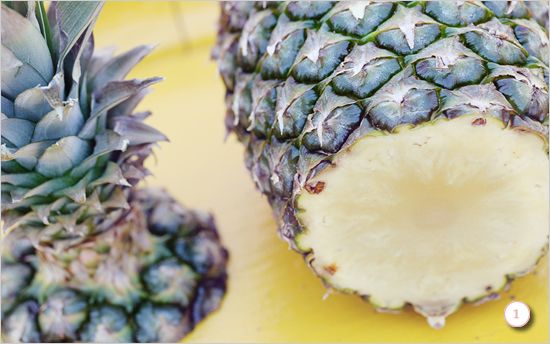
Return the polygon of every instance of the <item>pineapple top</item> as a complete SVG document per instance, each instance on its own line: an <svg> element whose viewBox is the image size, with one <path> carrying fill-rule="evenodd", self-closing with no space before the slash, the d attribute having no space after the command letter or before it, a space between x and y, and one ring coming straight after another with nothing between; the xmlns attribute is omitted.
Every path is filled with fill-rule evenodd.
<svg viewBox="0 0 550 344"><path fill-rule="evenodd" d="M46 12L41 2L2 2L2 156L2 215L7 229L20 225L40 229L34 233L37 242L48 241L53 237L70 242L104 229L107 213L114 219L127 207L125 190L148 174L142 163L150 153L152 144L166 137L142 122L148 113L133 113L136 106L147 92L147 88L161 79L155 78L140 80L123 80L134 65L150 52L151 48L147 46L138 47L114 58L110 52L94 53L92 27L103 4L96 2L53 2Z"/></svg>

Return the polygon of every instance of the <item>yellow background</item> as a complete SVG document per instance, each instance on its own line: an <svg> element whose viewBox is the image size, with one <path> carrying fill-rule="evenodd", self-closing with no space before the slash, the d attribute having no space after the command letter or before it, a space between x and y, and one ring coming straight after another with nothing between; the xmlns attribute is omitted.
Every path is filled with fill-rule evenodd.
<svg viewBox="0 0 550 344"><path fill-rule="evenodd" d="M116 45L119 52L140 44L158 44L154 53L143 61L133 73L132 77L164 76L166 80L154 87L154 92L146 98L140 108L154 111L149 123L167 134L171 142L162 144L149 164L154 175L146 184L165 186L179 200L186 205L215 213L220 232L231 254L229 269L229 289L221 309L201 323L186 340L192 342L291 342L303 341L326 342L340 341L405 342L548 342L548 272L546 258L535 274L519 279L499 300L476 307L467 305L447 319L447 325L441 330L432 330L423 318L409 309L398 315L376 313L370 305L353 296L333 294L323 301L325 290L318 279L309 271L299 255L289 250L276 233L276 227L266 200L256 191L243 163L243 149L232 135L224 143L224 90L215 65L210 59L210 50L215 41L216 21L219 10L219 3L206 1L198 3L156 2L111 2L106 5L96 27L96 47ZM505 323L502 312L513 296L531 306L535 321L528 329L514 330Z"/></svg>

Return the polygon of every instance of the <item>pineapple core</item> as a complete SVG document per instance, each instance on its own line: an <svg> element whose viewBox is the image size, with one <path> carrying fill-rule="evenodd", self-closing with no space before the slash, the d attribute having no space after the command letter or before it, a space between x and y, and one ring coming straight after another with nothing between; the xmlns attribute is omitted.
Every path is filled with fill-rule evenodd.
<svg viewBox="0 0 550 344"><path fill-rule="evenodd" d="M399 308L408 303L414 304L418 311L430 317L444 316L452 312L463 300L476 300L502 288L508 278L527 273L536 263L548 241L549 163L544 140L530 132L504 128L502 122L489 117L463 116L452 120L443 119L413 128L401 128L394 133L368 135L340 153L331 166L309 181L308 185L324 185L318 193L305 191L298 197L299 220L305 229L297 239L299 247L310 252L310 261L314 270L337 288L367 296L377 307L389 309Z"/></svg>

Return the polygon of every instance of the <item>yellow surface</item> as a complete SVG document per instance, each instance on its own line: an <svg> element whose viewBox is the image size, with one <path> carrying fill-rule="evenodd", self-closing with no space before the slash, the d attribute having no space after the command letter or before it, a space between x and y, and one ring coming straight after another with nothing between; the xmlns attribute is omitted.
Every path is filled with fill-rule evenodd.
<svg viewBox="0 0 550 344"><path fill-rule="evenodd" d="M166 78L142 104L140 108L154 111L148 122L167 134L171 142L162 144L149 164L154 175L148 181L148 185L161 185L167 187L177 199L187 205L215 213L220 232L231 254L229 269L229 289L221 309L201 323L186 340L190 342L330 342L338 341L369 342L549 342L548 271L545 258L535 274L519 279L499 300L476 307L468 305L449 317L443 330L432 330L423 318L409 309L397 315L376 313L372 307L353 296L333 294L323 301L325 290L318 279L309 271L299 255L289 250L276 233L276 227L266 200L256 191L243 162L243 149L232 135L225 143L223 85L209 56L214 41L219 4L214 2L188 3L145 3L113 2L107 4L97 24L96 47L117 45L121 51L138 44L158 44L157 50L132 73L135 78L160 75ZM505 323L502 312L512 297L528 304L534 315L534 321L528 329L514 330Z"/></svg>

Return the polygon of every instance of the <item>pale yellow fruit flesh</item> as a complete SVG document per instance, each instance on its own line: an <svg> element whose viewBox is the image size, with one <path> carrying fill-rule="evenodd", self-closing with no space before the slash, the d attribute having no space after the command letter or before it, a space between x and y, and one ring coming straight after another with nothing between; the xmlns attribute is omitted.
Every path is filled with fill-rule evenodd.
<svg viewBox="0 0 550 344"><path fill-rule="evenodd" d="M380 308L400 308L408 302L427 317L443 317L454 311L464 299L475 300L499 289L506 283L506 277L523 274L533 267L543 252L548 239L549 163L544 140L533 133L506 128L500 120L476 116L465 116L452 120L441 120L414 128L403 128L395 133L366 136L344 151L335 159L334 164L309 181L310 185L325 185L319 193L305 191L298 197L299 219L305 230L297 239L300 249L311 250L313 269L334 287L365 295Z"/></svg>

